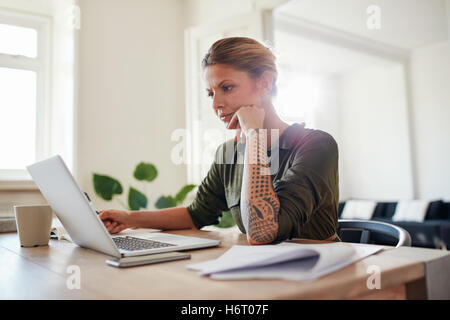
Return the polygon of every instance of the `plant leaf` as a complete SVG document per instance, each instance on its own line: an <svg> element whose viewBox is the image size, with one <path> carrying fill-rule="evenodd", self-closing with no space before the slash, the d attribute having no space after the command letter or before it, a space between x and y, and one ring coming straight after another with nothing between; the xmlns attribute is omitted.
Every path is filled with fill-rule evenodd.
<svg viewBox="0 0 450 320"><path fill-rule="evenodd" d="M141 208L146 208L147 206L147 198L144 194L137 190L132 187L129 188L128 199L128 204L131 210L138 210Z"/></svg>
<svg viewBox="0 0 450 320"><path fill-rule="evenodd" d="M221 228L228 228L232 227L236 224L233 217L231 213L231 211L224 211L220 220L219 224L217 224L214 226Z"/></svg>
<svg viewBox="0 0 450 320"><path fill-rule="evenodd" d="M192 191L196 186L197 185L192 184L184 186L180 191L179 191L175 197L175 202L176 200L177 204L182 203L185 199L188 193Z"/></svg>
<svg viewBox="0 0 450 320"><path fill-rule="evenodd" d="M154 206L158 209L162 209L166 208L175 207L177 204L176 200L171 196L161 196L157 201Z"/></svg>
<svg viewBox="0 0 450 320"><path fill-rule="evenodd" d="M119 181L109 176L96 174L94 172L93 177L94 190L96 194L103 199L108 201L112 200L113 194L122 194L123 189Z"/></svg>
<svg viewBox="0 0 450 320"><path fill-rule="evenodd" d="M149 163L141 162L136 167L133 174L136 179L140 181L144 180L150 182L154 180L157 176L158 172L156 168L153 164Z"/></svg>

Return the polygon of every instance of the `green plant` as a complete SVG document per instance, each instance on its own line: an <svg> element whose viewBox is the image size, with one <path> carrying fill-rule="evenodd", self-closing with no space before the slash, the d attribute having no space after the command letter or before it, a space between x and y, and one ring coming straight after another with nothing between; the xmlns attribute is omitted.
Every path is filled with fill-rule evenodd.
<svg viewBox="0 0 450 320"><path fill-rule="evenodd" d="M236 224L233 217L231 213L231 211L224 211L220 220L219 224L215 225L216 227L223 228L229 228L235 226Z"/></svg>
<svg viewBox="0 0 450 320"><path fill-rule="evenodd" d="M120 182L116 179L110 176L93 173L93 179L94 189L96 194L103 199L110 202L113 198L118 200L121 205L127 209L132 210L138 210L148 207L148 200L145 193L131 186L129 188L126 206L120 199L114 196L123 194L123 188ZM169 196L162 196L155 202L155 207L159 209L173 207L182 203L185 199L188 193L194 189L196 185L186 185L177 193L175 197ZM144 188L146 183L152 182L158 176L158 172L155 166L150 163L141 162L136 167L133 174L135 179L144 183Z"/></svg>
<svg viewBox="0 0 450 320"><path fill-rule="evenodd" d="M155 180L158 175L158 171L154 165L150 163L141 162L136 167L133 174L135 179L144 183L144 192L140 191L130 185L128 192L127 205L117 196L123 194L123 188L120 182L113 177L96 173L93 173L93 180L94 190L97 196L107 201L111 201L115 198L126 210L139 210L143 208L146 209L148 206L148 199L146 195L146 184ZM155 208L160 209L175 207L183 203L187 196L197 185L189 184L182 187L180 191L174 196L169 195L167 196L163 195L158 198L155 203ZM224 212L223 213L219 223L216 227L227 228L236 225L230 211Z"/></svg>

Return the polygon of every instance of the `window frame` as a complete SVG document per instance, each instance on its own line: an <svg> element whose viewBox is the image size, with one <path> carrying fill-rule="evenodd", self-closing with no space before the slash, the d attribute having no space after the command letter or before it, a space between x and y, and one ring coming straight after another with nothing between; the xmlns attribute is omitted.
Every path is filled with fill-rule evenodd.
<svg viewBox="0 0 450 320"><path fill-rule="evenodd" d="M37 54L36 58L32 58L20 55L13 55L4 53L0 53L0 67L25 70L35 71L37 80L36 89L36 152L35 156L36 160L44 159L50 155L51 143L51 117L52 113L51 102L51 63L52 59L51 54L51 37L52 21L51 17L37 14L32 14L19 12L7 9L0 8L0 24L5 24L36 29L37 33ZM15 186L19 183L21 185L34 185L26 169L4 169L0 168L0 185L7 187L8 185Z"/></svg>

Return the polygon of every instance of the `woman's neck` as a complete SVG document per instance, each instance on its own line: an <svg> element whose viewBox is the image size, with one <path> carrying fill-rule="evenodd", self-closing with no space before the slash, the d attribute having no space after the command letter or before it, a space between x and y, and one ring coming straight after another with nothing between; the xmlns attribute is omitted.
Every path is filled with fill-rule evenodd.
<svg viewBox="0 0 450 320"><path fill-rule="evenodd" d="M275 109L272 103L268 103L267 107L265 109L265 117L263 127L265 129L267 129L267 147L271 147L271 130L273 129L277 129L278 131L278 139L282 134L289 126L290 125L280 119L278 115L276 114Z"/></svg>

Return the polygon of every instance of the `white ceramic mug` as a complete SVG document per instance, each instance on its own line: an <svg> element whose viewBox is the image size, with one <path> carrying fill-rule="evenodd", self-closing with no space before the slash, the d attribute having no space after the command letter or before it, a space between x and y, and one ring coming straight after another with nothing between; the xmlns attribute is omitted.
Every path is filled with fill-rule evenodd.
<svg viewBox="0 0 450 320"><path fill-rule="evenodd" d="M32 247L48 245L52 220L52 208L48 205L22 205L18 206L14 206L15 216L18 234L20 239L20 243L22 247Z"/></svg>

